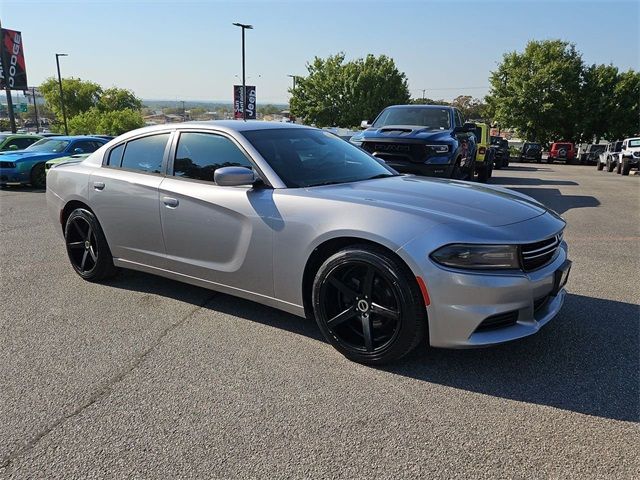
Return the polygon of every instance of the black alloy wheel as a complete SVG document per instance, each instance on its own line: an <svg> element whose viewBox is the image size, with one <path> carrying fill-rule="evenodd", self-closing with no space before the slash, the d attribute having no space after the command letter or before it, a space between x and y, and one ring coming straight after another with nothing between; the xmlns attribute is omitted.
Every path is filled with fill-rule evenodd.
<svg viewBox="0 0 640 480"><path fill-rule="evenodd" d="M69 215L65 227L65 241L69 259L74 269L82 278L92 281L108 278L115 273L112 256L101 228L92 212L80 208L75 210Z"/></svg>
<svg viewBox="0 0 640 480"><path fill-rule="evenodd" d="M30 178L30 182L32 187L36 189L44 189L46 186L46 174L45 167L44 163L39 163L34 166L31 171Z"/></svg>
<svg viewBox="0 0 640 480"><path fill-rule="evenodd" d="M396 360L410 352L423 338L426 327L426 308L415 279L408 268L398 259L378 247L364 245L346 248L328 258L318 270L314 282L312 296L314 312L319 327L329 342L346 357L361 363L380 364Z"/></svg>

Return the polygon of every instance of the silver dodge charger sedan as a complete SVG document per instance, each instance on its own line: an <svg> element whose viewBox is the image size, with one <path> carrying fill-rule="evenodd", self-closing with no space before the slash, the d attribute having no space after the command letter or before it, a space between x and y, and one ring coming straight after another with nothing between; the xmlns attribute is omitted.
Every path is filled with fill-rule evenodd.
<svg viewBox="0 0 640 480"><path fill-rule="evenodd" d="M325 338L346 357L362 363L379 364L395 360L407 354L426 337L430 346L459 348L494 345L535 333L558 313L563 302L570 265L563 233L565 222L555 213L529 197L505 189L465 182L401 175L371 155L326 131L283 123L228 121L172 124L139 129L116 138L82 161L61 164L50 169L47 180L48 211L63 235L70 261L76 272L87 281L98 281L114 275L117 267L139 270L256 301L300 316L314 317Z"/></svg>

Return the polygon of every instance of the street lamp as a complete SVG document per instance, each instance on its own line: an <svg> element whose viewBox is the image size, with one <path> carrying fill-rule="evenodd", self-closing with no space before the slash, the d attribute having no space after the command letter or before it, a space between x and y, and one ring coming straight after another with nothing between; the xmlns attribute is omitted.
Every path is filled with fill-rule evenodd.
<svg viewBox="0 0 640 480"><path fill-rule="evenodd" d="M233 25L242 28L242 98L243 116L243 120L246 121L246 92L245 69L245 29L253 29L253 26L248 24L233 23Z"/></svg>
<svg viewBox="0 0 640 480"><path fill-rule="evenodd" d="M287 76L291 78L292 78L293 84L292 90L295 90L296 86L296 80L297 76L295 75L288 74Z"/></svg>
<svg viewBox="0 0 640 480"><path fill-rule="evenodd" d="M63 94L63 88L61 76L60 72L59 57L64 57L69 55L67 54L56 53L55 55L56 59L58 78L60 94L60 98L63 116L64 126L65 130L65 134L68 135L68 130L66 114L64 99Z"/></svg>

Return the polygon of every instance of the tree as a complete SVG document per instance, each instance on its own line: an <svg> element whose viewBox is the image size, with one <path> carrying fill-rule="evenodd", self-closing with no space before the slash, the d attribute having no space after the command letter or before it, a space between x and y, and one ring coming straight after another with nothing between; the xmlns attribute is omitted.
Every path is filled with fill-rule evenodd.
<svg viewBox="0 0 640 480"><path fill-rule="evenodd" d="M613 94L615 101L615 107L609 117L611 122L611 126L608 133L610 140L640 135L640 72L630 70L619 75Z"/></svg>
<svg viewBox="0 0 640 480"><path fill-rule="evenodd" d="M573 44L559 40L529 41L523 53L511 52L505 54L502 62L490 76L491 91L486 98L489 110L501 126L515 128L519 135L528 140L538 140L545 144L557 139L578 140L580 136L576 121L581 111L580 99L583 71L583 60Z"/></svg>
<svg viewBox="0 0 640 480"><path fill-rule="evenodd" d="M487 113L487 105L481 100L468 95L460 95L451 102L451 106L458 108L462 113L465 119L472 120L477 120L488 121L489 117Z"/></svg>
<svg viewBox="0 0 640 480"><path fill-rule="evenodd" d="M104 112L97 107L93 107L87 111L79 114L70 119L68 123L70 134L103 134L116 136L131 130L144 126L144 121L140 111L128 108L121 110L116 110Z"/></svg>
<svg viewBox="0 0 640 480"><path fill-rule="evenodd" d="M100 96L97 106L102 111L109 111L130 109L133 110L141 110L142 106L142 101L130 90L113 87L106 90L104 90Z"/></svg>
<svg viewBox="0 0 640 480"><path fill-rule="evenodd" d="M585 68L583 75L584 81L581 92L581 112L579 116L580 129L585 140L590 141L594 138L597 142L602 138L610 138L611 114L615 109L616 101L614 93L619 76L618 69L612 65L592 65Z"/></svg>
<svg viewBox="0 0 640 480"><path fill-rule="evenodd" d="M377 57L372 55L346 63L344 53L340 53L323 59L316 57L307 65L308 77L297 77L296 88L289 90L292 95L290 106L292 114L320 127L327 126L351 127L357 125L364 119L372 119L385 107L394 104L407 103L410 99L405 74L398 71L392 59L384 55Z"/></svg>
<svg viewBox="0 0 640 480"><path fill-rule="evenodd" d="M73 117L97 105L103 92L102 88L96 83L74 78L66 78L62 80L66 113L68 119ZM63 119L58 80L52 77L45 80L41 85L39 89L45 100L46 105L60 121Z"/></svg>

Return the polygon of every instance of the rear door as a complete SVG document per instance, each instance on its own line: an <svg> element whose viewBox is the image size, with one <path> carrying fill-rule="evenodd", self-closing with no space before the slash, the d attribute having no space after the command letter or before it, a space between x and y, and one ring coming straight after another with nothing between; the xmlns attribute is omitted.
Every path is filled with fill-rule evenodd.
<svg viewBox="0 0 640 480"><path fill-rule="evenodd" d="M168 266L170 270L218 284L273 297L272 254L274 228L281 228L281 220L272 200L272 189L256 188L249 186L229 187L216 185L214 181L214 170L226 166L242 166L255 169L247 153L230 137L222 133L194 130L181 132L175 140L167 175L160 185L160 204L163 236L166 247Z"/></svg>
<svg viewBox="0 0 640 480"><path fill-rule="evenodd" d="M160 131L134 138L116 145L106 152L102 167L90 176L89 188L91 205L102 227L114 257L129 261L161 268L165 266L165 252L162 234L158 196L158 188L163 178L168 150L172 133L168 131Z"/></svg>

